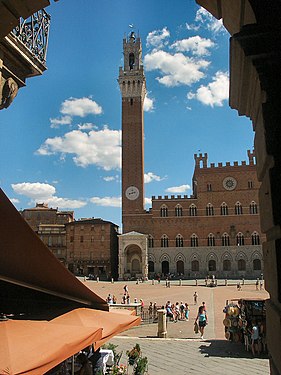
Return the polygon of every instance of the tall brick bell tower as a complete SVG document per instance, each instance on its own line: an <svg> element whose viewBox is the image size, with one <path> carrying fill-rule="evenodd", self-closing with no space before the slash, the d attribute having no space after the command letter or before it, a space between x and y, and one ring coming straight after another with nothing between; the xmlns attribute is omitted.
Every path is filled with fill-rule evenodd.
<svg viewBox="0 0 281 375"><path fill-rule="evenodd" d="M143 107L146 89L145 77L142 62L142 49L140 37L135 37L135 33L131 32L129 36L123 39L124 68L119 67L119 78L118 80L122 96L122 211L123 233L126 233L127 223L130 218L130 216L144 211L144 132Z"/></svg>

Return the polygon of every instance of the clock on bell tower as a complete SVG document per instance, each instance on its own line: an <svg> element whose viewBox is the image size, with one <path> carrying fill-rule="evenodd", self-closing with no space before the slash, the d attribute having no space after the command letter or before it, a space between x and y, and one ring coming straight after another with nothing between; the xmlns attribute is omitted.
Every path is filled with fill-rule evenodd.
<svg viewBox="0 0 281 375"><path fill-rule="evenodd" d="M118 80L122 96L122 214L123 230L126 231L126 221L132 213L142 213L144 210L144 134L143 105L146 92L146 88L144 72L142 62L142 50L140 37L136 37L134 32L131 32L129 36L123 39L124 66L119 68L119 76Z"/></svg>

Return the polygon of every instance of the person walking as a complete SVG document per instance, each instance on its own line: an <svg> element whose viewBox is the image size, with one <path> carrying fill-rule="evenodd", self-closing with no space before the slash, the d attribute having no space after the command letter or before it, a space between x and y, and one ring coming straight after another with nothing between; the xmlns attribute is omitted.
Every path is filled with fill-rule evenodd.
<svg viewBox="0 0 281 375"><path fill-rule="evenodd" d="M205 327L208 323L208 319L207 315L205 310L204 312L204 306L200 306L198 312L195 322L196 324L198 320L200 335L201 333L201 339L204 339L204 331Z"/></svg>
<svg viewBox="0 0 281 375"><path fill-rule="evenodd" d="M188 321L189 319L189 315L190 311L189 306L186 302L185 304L184 312L185 314L185 320Z"/></svg>
<svg viewBox="0 0 281 375"><path fill-rule="evenodd" d="M196 305L197 303L198 295L196 291L195 292L193 296L194 300L194 304Z"/></svg>

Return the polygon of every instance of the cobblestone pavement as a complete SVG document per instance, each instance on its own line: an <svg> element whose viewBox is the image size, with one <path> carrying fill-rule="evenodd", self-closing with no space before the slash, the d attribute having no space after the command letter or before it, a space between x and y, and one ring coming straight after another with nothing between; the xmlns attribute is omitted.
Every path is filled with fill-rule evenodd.
<svg viewBox="0 0 281 375"><path fill-rule="evenodd" d="M224 327L222 323L224 316L222 311L227 300L238 298L268 298L268 293L264 290L256 290L254 281L248 281L243 285L242 290L238 292L236 286L237 281L229 281L229 286L224 286L224 280L220 280L219 287L211 288L205 286L204 280L198 281L197 286L194 280L184 280L180 286L179 281L173 281L170 288L165 288L165 281L152 285L151 281L146 283L127 282L129 289L131 300L143 298L146 307L150 301L160 306L165 304L168 299L172 302L181 301L189 303L190 307L190 321L167 322L167 339L157 338L158 323L144 324L126 331L109 341L118 345L118 351L123 351L121 363L126 363L126 351L132 348L136 343L140 344L144 356L148 356L149 366L149 375L166 374L173 375L198 374L202 372L206 375L232 375L236 373L240 375L265 375L270 374L268 358L253 358L251 352L245 352L243 344L230 342L224 339ZM91 281L85 284L101 297L106 298L108 293L115 294L118 302L122 299L124 282L106 283ZM198 308L202 301L206 302L209 321L204 334L204 341L200 341L199 336L194 333L193 327ZM198 294L198 305L194 305L192 296L196 290Z"/></svg>

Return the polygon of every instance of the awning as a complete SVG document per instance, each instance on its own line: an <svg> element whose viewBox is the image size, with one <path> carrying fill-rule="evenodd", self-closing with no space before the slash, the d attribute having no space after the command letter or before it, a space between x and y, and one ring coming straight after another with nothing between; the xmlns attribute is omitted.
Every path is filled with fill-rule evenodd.
<svg viewBox="0 0 281 375"><path fill-rule="evenodd" d="M35 291L34 303L34 307L38 306L38 293L54 296L61 300L95 308L108 311L108 306L105 300L104 300L89 289L64 267L60 262L44 244L13 205L0 188L0 278L1 285L0 292L0 306L9 306L9 296L14 294L10 292L6 293L5 283L7 283L7 289L14 285L15 292L20 296L22 288L27 288ZM33 303L28 303L31 307Z"/></svg>
<svg viewBox="0 0 281 375"><path fill-rule="evenodd" d="M116 312L108 312L84 308L80 308L71 311L54 319L49 322L56 324L75 325L83 327L88 327L97 326L102 327L102 335L101 339L97 340L94 345L94 348L97 349L112 337L134 326L140 325L141 321L140 317L126 313Z"/></svg>
<svg viewBox="0 0 281 375"><path fill-rule="evenodd" d="M43 374L82 349L101 339L102 329L92 327L90 328L78 326L69 326L42 321L23 321L9 320L7 321L0 321L0 335L1 339L0 350L0 374L12 375L23 374L34 375Z"/></svg>

